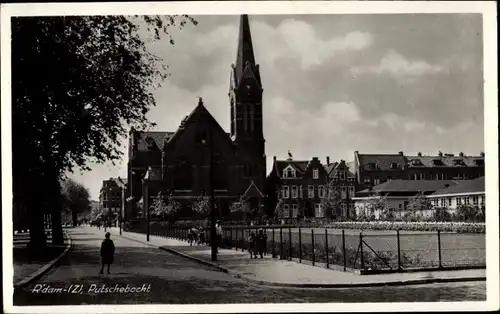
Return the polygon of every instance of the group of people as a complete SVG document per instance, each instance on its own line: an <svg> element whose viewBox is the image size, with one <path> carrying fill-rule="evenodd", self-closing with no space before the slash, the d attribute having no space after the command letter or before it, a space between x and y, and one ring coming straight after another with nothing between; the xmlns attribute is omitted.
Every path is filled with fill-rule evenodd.
<svg viewBox="0 0 500 314"><path fill-rule="evenodd" d="M204 228L202 227L194 227L190 229L188 235L188 242L190 245L191 246L194 244L201 245L199 244L205 243L205 235Z"/></svg>
<svg viewBox="0 0 500 314"><path fill-rule="evenodd" d="M248 250L250 254L250 258L253 259L251 258L257 259L258 254L262 259L266 251L267 238L267 234L263 232L263 229L259 229L256 234L252 231L248 239L248 246L249 244Z"/></svg>

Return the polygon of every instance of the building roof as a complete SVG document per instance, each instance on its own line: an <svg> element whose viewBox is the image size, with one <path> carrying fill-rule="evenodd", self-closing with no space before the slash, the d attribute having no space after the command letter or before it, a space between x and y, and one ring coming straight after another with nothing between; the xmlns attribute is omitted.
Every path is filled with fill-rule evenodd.
<svg viewBox="0 0 500 314"><path fill-rule="evenodd" d="M439 190L446 187L446 185L450 186L450 187L458 184L462 181L448 180L391 180L373 187L372 189L366 189L359 192L360 193L373 193L380 192L378 193L395 192L430 192Z"/></svg>
<svg viewBox="0 0 500 314"><path fill-rule="evenodd" d="M445 155L441 156L420 156L406 156L407 163L410 163L409 166L412 167L411 162L413 160L419 160L422 166L412 166L415 167L453 167L462 166L473 167L484 166L484 156L467 156L463 155L453 156L449 156ZM455 160L463 162L463 164L455 164ZM478 164L476 161L482 162L482 164Z"/></svg>
<svg viewBox="0 0 500 314"><path fill-rule="evenodd" d="M248 63L251 68L253 68L252 71L256 76L256 79L260 85L260 76L258 68L254 68L256 64L255 60L252 40L249 22L248 15L242 14L240 18L238 45L236 59L236 63L234 68L234 72L236 84L235 88L240 84Z"/></svg>
<svg viewBox="0 0 500 314"><path fill-rule="evenodd" d="M163 146L164 140L169 138L173 136L174 132L154 131L147 131L143 132L139 132L139 137L137 145L137 150L142 151L148 150L148 146L147 139L151 138L160 150Z"/></svg>
<svg viewBox="0 0 500 314"><path fill-rule="evenodd" d="M285 160L276 160L275 163L275 167L278 176L282 176L281 175L284 169L290 165L297 171L297 175L300 176L305 172L310 161L306 161L300 160L302 161L296 160L289 159Z"/></svg>
<svg viewBox="0 0 500 314"><path fill-rule="evenodd" d="M471 167L484 167L484 155L476 156L469 156L462 154L457 155L449 154L441 154L435 156L418 154L419 155L405 155L401 152L397 154L357 154L359 162L359 166L369 171L372 170L379 170L383 171L392 170L400 170L404 167L458 167L462 166ZM399 167L395 168L390 167L394 162ZM417 163L413 164L414 159Z"/></svg>
<svg viewBox="0 0 500 314"><path fill-rule="evenodd" d="M463 181L459 184L435 191L431 196L435 196L453 194L475 193L476 192L485 192L485 176L472 180Z"/></svg>
<svg viewBox="0 0 500 314"><path fill-rule="evenodd" d="M358 154L359 166L367 170L380 170L384 171L397 170L401 170L403 166L404 166L406 162L405 157L399 154ZM397 168L391 168L391 164L397 164ZM377 166L375 168L371 166L371 165Z"/></svg>

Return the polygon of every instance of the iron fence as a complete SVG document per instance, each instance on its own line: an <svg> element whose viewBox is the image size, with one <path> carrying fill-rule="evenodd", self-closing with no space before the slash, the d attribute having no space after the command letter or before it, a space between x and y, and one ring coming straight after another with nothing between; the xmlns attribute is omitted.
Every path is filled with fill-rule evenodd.
<svg viewBox="0 0 500 314"><path fill-rule="evenodd" d="M221 247L245 251L248 250L248 238L252 232L257 233L257 229L262 229L267 236L265 254L281 260L296 260L302 263L321 264L328 268L333 266L343 270L352 269L371 271L382 270L402 271L413 269L438 269L453 268L486 267L486 259L485 234L473 233L467 233L392 231L369 231L341 230L325 228L275 227L266 228L265 226L232 227L223 228ZM181 226L163 226L157 223L150 226L151 235L182 240L187 240L190 228ZM127 226L124 230L146 234L148 226L144 223ZM211 241L210 228L205 227L205 244L209 245Z"/></svg>

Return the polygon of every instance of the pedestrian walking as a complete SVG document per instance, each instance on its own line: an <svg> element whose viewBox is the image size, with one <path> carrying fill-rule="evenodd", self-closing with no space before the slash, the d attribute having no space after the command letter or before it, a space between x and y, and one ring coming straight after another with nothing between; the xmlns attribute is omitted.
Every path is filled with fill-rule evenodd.
<svg viewBox="0 0 500 314"><path fill-rule="evenodd" d="M255 243L256 237L254 232L251 232L250 236L248 238L248 249L250 256L251 259L255 257L257 259L255 249L256 245Z"/></svg>
<svg viewBox="0 0 500 314"><path fill-rule="evenodd" d="M105 238L102 243L100 252L102 265L99 274L103 274L104 266L107 265L107 273L110 274L110 265L113 264L115 247L113 242L110 238L110 234L108 231L105 235Z"/></svg>
<svg viewBox="0 0 500 314"><path fill-rule="evenodd" d="M216 243L217 253L219 248L222 241L222 236L223 232L221 222L220 220L217 220L216 225Z"/></svg>
<svg viewBox="0 0 500 314"><path fill-rule="evenodd" d="M263 229L262 228L258 230L258 233L255 239L255 258L257 258L257 253L262 259L264 253L267 240L267 234L265 234L263 233Z"/></svg>

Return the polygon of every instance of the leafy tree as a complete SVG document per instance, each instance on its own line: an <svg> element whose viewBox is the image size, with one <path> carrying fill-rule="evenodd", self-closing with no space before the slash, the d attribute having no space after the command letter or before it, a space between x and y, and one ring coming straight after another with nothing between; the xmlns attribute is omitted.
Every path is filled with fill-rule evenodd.
<svg viewBox="0 0 500 314"><path fill-rule="evenodd" d="M40 208L52 213L53 243L62 243L61 212L63 201L59 180L76 166L89 171L89 162L114 162L120 158L120 142L127 134L127 126L146 129L152 125L146 118L146 114L155 103L153 88L157 87L168 74L166 66L162 60L146 49L146 36L142 32L146 29L155 41L167 34L171 44L175 43L168 31L171 27L181 27L190 22L197 24L192 18L185 16L126 17L122 16L73 16L69 17L17 17L12 19L12 133L16 139L13 143L13 171L15 200L27 206L31 219L30 236L33 247L44 247L43 212ZM140 22L146 27L139 27Z"/></svg>
<svg viewBox="0 0 500 314"><path fill-rule="evenodd" d="M200 214L202 216L208 216L210 213L210 198L207 196L200 195L196 201L192 204L192 208L193 212Z"/></svg>
<svg viewBox="0 0 500 314"><path fill-rule="evenodd" d="M485 221L485 213L483 209L478 206L476 206L461 204L457 209L457 218L461 221Z"/></svg>
<svg viewBox="0 0 500 314"><path fill-rule="evenodd" d="M427 198L423 192L420 192L411 198L407 207L407 212L405 216L406 220L410 220L421 219L421 213L425 211L433 208L431 201Z"/></svg>
<svg viewBox="0 0 500 314"><path fill-rule="evenodd" d="M444 207L437 207L434 212L433 215L434 222L435 221L441 222L448 221L452 221L452 216L448 209Z"/></svg>
<svg viewBox="0 0 500 314"><path fill-rule="evenodd" d="M364 211L359 215L358 220L375 220L375 213L377 212L383 215L390 210L389 206L387 202L387 195L382 195L378 192L375 192L366 199L364 200L363 205Z"/></svg>
<svg viewBox="0 0 500 314"><path fill-rule="evenodd" d="M237 220L243 219L247 219L249 214L250 214L249 204L248 203L245 199L241 198L239 199L241 200L232 203L229 208L230 212L232 216L237 218Z"/></svg>
<svg viewBox="0 0 500 314"><path fill-rule="evenodd" d="M164 220L166 217L174 215L179 211L180 207L179 203L173 199L172 193L167 194L166 201L162 193L160 191L155 198L151 207L151 213L153 216L160 217Z"/></svg>
<svg viewBox="0 0 500 314"><path fill-rule="evenodd" d="M340 208L340 204L342 200L340 192L340 187L337 180L330 180L327 176L324 188L324 195L321 200L321 204L323 204L324 211L327 218L334 217L341 217Z"/></svg>
<svg viewBox="0 0 500 314"><path fill-rule="evenodd" d="M71 213L72 220L73 226L77 226L78 214L82 213L89 210L91 204L89 191L86 187L79 183L71 179L67 179L63 184L64 206L67 211Z"/></svg>

